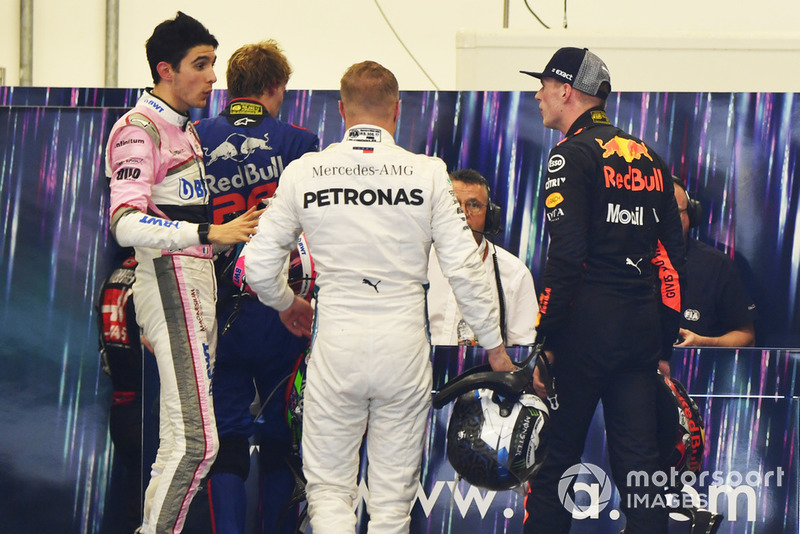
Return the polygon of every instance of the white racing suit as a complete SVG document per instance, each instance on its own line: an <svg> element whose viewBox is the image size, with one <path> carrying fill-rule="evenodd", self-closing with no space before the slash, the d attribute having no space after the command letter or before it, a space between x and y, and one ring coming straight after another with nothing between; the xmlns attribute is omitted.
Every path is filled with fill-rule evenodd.
<svg viewBox="0 0 800 534"><path fill-rule="evenodd" d="M476 244L450 186L444 163L439 159L411 153L397 146L388 131L362 124L346 131L344 140L318 153L308 153L287 166L270 206L261 217L258 232L249 245L245 261L247 279L263 303L283 311L295 297L281 274L286 258L303 230L316 265L318 294L316 321L305 390L303 424L303 461L311 525L315 534L354 532L356 521L354 512L361 441L366 430L369 533L408 533L411 507L416 493L431 391L430 345L426 327L425 292L428 256L432 241L437 243L440 263L454 290L463 313L488 349L501 344L499 317L486 273L476 251Z"/></svg>
<svg viewBox="0 0 800 534"><path fill-rule="evenodd" d="M110 133L106 156L106 171L111 191L111 230L121 246L134 246L137 262L134 301L137 319L143 334L153 347L160 377L160 443L146 492L142 530L143 534L180 532L190 503L200 482L213 462L218 446L210 387L216 341L215 305L216 285L210 245L200 243L197 224L207 221L207 191L205 186L202 154L196 133L187 116L177 112L152 94L146 92L133 108L117 122Z"/></svg>

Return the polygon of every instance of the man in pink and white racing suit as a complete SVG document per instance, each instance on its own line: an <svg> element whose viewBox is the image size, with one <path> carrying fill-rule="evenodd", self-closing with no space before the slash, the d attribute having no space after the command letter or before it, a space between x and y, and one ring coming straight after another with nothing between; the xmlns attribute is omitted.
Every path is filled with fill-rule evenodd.
<svg viewBox="0 0 800 534"><path fill-rule="evenodd" d="M226 225L209 225L207 218L207 192L204 180L203 155L188 113L190 107L204 107L216 78L213 70L217 41L200 22L180 12L175 18L159 23L145 46L155 85L112 127L106 151L106 173L110 183L111 231L121 246L133 246L138 264L133 289L137 320L156 357L160 380L160 443L145 496L142 534L181 532L189 505L217 452L218 446L210 387L216 341L216 289L211 244L226 245L248 240L255 231L255 209Z"/></svg>

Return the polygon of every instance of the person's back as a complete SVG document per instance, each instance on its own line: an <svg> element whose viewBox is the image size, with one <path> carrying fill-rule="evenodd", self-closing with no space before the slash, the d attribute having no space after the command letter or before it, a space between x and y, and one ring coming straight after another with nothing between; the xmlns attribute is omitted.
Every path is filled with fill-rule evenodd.
<svg viewBox="0 0 800 534"><path fill-rule="evenodd" d="M391 135L381 128L360 125L351 131L350 137L318 154L307 155L296 163L295 180L282 193L295 195L297 204L302 206L299 216L313 253L318 273L317 285L319 289L317 310L321 321L341 317L343 313L358 313L363 320L371 322L375 316L382 322L388 316L407 317L409 309L421 310L424 303L427 257L431 242L431 207L437 203L453 201L432 179L444 172L444 164L439 160L413 154L395 145ZM414 325L420 326L425 317L420 313L414 313Z"/></svg>
<svg viewBox="0 0 800 534"><path fill-rule="evenodd" d="M663 161L640 140L610 124L596 123L584 127L571 135L551 152L551 157L561 157L565 162L562 172L571 178L581 174L569 164L585 158L591 159L594 169L582 175L592 181L580 187L589 195L579 200L572 193L572 186L577 185L566 181L548 190L547 207L553 207L557 215L558 205L571 208L569 216L564 216L561 221L553 220L550 226L556 234L571 232L575 226L569 219L585 209L589 237L585 257L584 283L594 283L621 287L628 292L635 288L651 294L657 270L649 261L655 256L659 237L658 214L667 213L665 202L671 200L664 192Z"/></svg>
<svg viewBox="0 0 800 534"><path fill-rule="evenodd" d="M293 294L281 276L282 265L298 234L304 231L317 269L318 297L304 399L303 428L303 462L311 527L317 534L355 531L354 500L357 494L358 458L363 436L366 431L369 532L408 532L412 503L416 492L431 390L430 352L424 310L424 287L428 254L432 241L441 242L440 260L462 305L474 294L464 311L489 351L489 362L501 371L513 368L501 340L498 314L489 297L489 282L476 254L474 242L457 205L442 160L409 153L395 145L393 138L399 115L399 91L395 75L377 63L368 61L351 66L342 78L340 112L345 122L345 139L317 154L307 154L289 165L245 257L246 278L262 302L277 309L286 328L302 331L310 325L311 307Z"/></svg>
<svg viewBox="0 0 800 534"><path fill-rule="evenodd" d="M292 371L298 358L308 347L308 339L294 335L285 328L275 311L235 285L233 278L237 256L235 249L219 255L217 262L217 302L220 332L213 384L215 413L221 448L209 477L212 518L216 529L227 534L243 533L246 529L247 501L245 482L250 476L251 436L258 445L258 472L259 488L258 521L262 532L279 534L295 532L297 511L290 505L295 488L295 480L286 459L293 454L292 438L286 419L286 408L281 396L272 394ZM273 196L285 166L306 152L319 150L319 139L314 133L277 119L292 69L279 44L272 40L240 46L229 58L226 73L229 101L219 116L199 121L196 126L204 153L211 222L217 224ZM264 402L257 421L253 421L250 406L255 397Z"/></svg>
<svg viewBox="0 0 800 534"><path fill-rule="evenodd" d="M196 125L205 156L206 180L211 198L212 223L221 224L229 214L238 212L257 204L260 200L271 197L277 187L278 181L286 165L306 152L319 150L319 142L317 136L311 132L280 120L270 115L261 103L245 98L240 98L233 102L218 116L200 121Z"/></svg>

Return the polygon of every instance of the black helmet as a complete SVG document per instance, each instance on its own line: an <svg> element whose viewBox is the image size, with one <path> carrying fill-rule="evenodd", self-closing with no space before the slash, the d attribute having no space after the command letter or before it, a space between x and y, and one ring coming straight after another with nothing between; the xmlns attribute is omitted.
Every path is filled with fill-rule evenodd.
<svg viewBox="0 0 800 534"><path fill-rule="evenodd" d="M434 397L433 406L438 409L456 397L448 427L447 440L447 457L456 472L473 485L492 490L507 490L524 484L537 472L545 457L549 440L549 413L547 405L538 396L525 393L531 382L534 369L538 367L547 388L552 409L558 408L554 382L541 344L537 344L525 360L517 364L515 371L503 372L492 371L489 365L475 367L450 380Z"/></svg>
<svg viewBox="0 0 800 534"><path fill-rule="evenodd" d="M659 422L658 426L661 467L666 471L673 470L680 472L688 470L698 473L701 469L702 459L704 451L705 441L703 421L696 403L688 394L683 385L675 379L667 377L659 372L658 377L658 392L657 405Z"/></svg>
<svg viewBox="0 0 800 534"><path fill-rule="evenodd" d="M506 490L525 484L540 468L547 450L549 438L549 413L546 404L537 395L523 394L516 398L502 398L490 389L479 389L460 395L454 405L447 432L447 457L454 469L469 483L479 487L495 491Z"/></svg>

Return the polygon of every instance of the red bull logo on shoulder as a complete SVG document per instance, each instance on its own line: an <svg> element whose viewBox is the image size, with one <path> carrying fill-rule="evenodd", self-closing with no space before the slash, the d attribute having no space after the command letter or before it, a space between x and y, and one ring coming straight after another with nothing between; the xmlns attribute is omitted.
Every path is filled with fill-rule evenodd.
<svg viewBox="0 0 800 534"><path fill-rule="evenodd" d="M626 162L630 163L641 158L643 156L652 161L654 160L649 154L647 147L642 143L629 139L616 136L604 144L601 139L595 139L604 151L603 158L607 158L615 154L620 157L624 158Z"/></svg>

